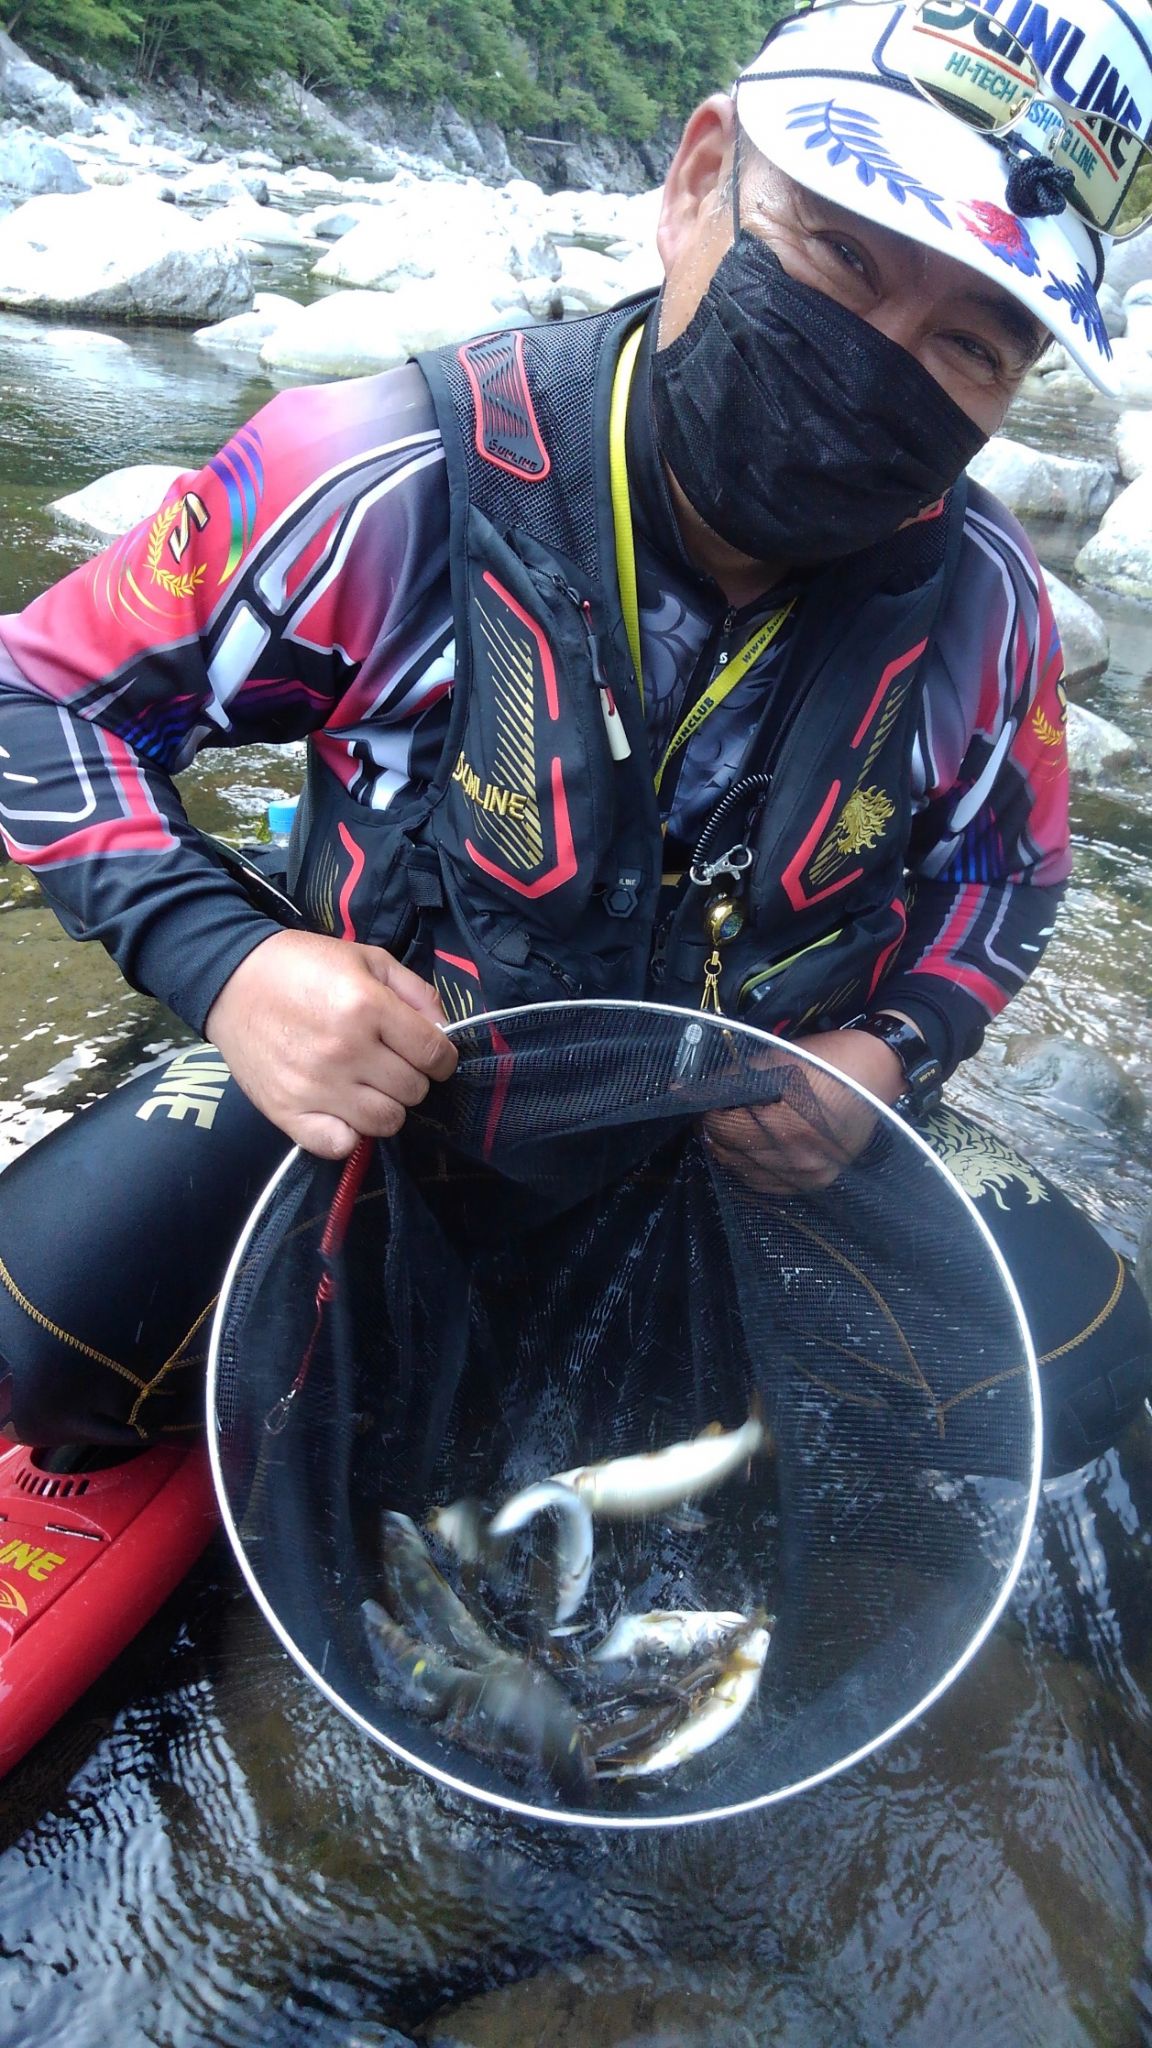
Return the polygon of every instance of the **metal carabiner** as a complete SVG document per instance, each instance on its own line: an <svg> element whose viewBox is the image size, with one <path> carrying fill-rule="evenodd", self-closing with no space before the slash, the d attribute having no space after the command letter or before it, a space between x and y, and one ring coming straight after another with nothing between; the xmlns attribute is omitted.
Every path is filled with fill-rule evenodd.
<svg viewBox="0 0 1152 2048"><path fill-rule="evenodd" d="M749 871L753 863L753 852L745 845L741 844L733 847L713 862L695 862L689 870L691 884L700 887L708 887L722 874L739 880Z"/></svg>

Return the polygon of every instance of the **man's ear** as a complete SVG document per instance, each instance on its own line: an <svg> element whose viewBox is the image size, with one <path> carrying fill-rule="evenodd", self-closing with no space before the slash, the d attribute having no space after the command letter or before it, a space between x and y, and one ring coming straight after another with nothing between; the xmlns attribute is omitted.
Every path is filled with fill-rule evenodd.
<svg viewBox="0 0 1152 2048"><path fill-rule="evenodd" d="M723 207L723 196L732 166L736 121L734 101L726 94L716 94L701 104L689 118L665 181L656 241L666 274L670 273L689 245L705 233Z"/></svg>

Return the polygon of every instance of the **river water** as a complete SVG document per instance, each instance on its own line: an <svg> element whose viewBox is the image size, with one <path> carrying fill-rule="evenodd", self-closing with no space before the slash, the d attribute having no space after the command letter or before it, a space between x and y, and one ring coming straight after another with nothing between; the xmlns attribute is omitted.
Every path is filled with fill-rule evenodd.
<svg viewBox="0 0 1152 2048"><path fill-rule="evenodd" d="M1010 1610L970 1670L915 1730L852 1774L764 1816L666 1838L578 1842L476 1815L369 1750L308 1686L269 1635L220 1543L129 1652L4 1786L0 1833L0 2038L7 2048L379 2044L414 2035L447 2048L781 2044L781 2048L931 2048L957 2034L972 2048L1134 2048L1152 2036L1152 1430L1142 1421L1107 1459L1046 1491L1033 1550ZM1004 1055L1013 1034L1038 1031L1109 1051L1152 1093L1152 775L1139 766L1077 800L1078 880L1045 966L956 1086L958 1099L1063 1181L1124 1251L1134 1251L1150 1207L1152 1144L1146 1129L1032 1093ZM0 320L0 613L16 605L85 552L46 510L50 500L113 467L144 460L197 464L274 390L262 375L162 330L92 335ZM185 1035L172 1017L126 989L98 949L69 945L18 870L0 867L0 1160L16 1152ZM189 812L213 830L251 832L269 799L296 786L300 763L268 749L212 759L184 778ZM1152 750L1152 619L1138 607L1110 606L1114 664L1082 697ZM1106 415L1080 422L1073 452L1066 422L1021 412L1015 431L1073 453L1107 445ZM1067 565L1067 538L1044 545L1052 567Z"/></svg>

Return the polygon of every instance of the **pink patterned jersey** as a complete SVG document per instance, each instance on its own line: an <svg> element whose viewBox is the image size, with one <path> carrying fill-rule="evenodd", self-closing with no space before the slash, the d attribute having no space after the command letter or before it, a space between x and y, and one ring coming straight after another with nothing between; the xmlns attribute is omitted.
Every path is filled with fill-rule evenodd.
<svg viewBox="0 0 1152 2048"><path fill-rule="evenodd" d="M182 477L155 516L0 625L0 823L11 856L31 866L70 933L103 940L132 984L154 993L198 1029L229 974L271 928L213 861L186 819L173 776L203 748L307 738L358 801L379 810L433 773L443 741L454 672L445 463L426 385L413 366L382 376L280 394L196 475ZM1029 543L996 501L973 489L960 567L936 634L911 772L917 812L909 858L914 896L907 938L884 994L915 1016L948 1068L978 1045L983 1028L1039 961L1068 870L1067 773L1061 655L1050 607ZM646 702L654 750L723 618L723 600L676 563L650 564L641 586ZM688 844L740 766L753 715L789 639L787 631L689 745L666 814L671 835Z"/></svg>

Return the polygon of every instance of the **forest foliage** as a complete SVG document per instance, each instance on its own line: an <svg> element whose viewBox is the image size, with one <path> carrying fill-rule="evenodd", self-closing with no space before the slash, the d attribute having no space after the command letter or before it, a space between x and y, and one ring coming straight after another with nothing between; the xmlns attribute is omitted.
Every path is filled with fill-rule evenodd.
<svg viewBox="0 0 1152 2048"><path fill-rule="evenodd" d="M240 0L51 0L0 0L0 17L10 33L41 57L98 62L149 84L188 76L228 92L249 92L276 70L325 95L359 91L422 105L448 99L464 112L522 133L556 135L577 131L643 142L713 89L726 85L758 47L771 20L787 9L787 0Z"/></svg>

